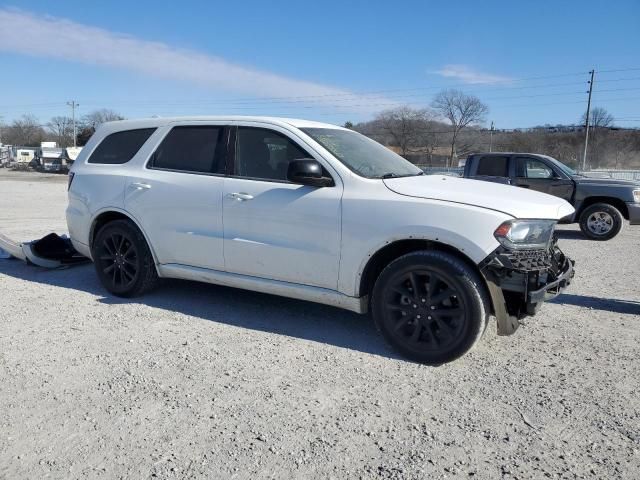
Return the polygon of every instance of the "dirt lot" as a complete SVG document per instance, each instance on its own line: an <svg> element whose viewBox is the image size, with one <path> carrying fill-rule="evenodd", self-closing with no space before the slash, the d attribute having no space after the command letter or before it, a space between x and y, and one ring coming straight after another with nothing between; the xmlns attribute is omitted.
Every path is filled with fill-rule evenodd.
<svg viewBox="0 0 640 480"><path fill-rule="evenodd" d="M437 368L413 364L398 357L383 343L368 318L324 306L210 285L169 281L153 294L128 302L111 296L101 288L90 265L50 272L12 260L0 260L0 478L313 478L638 478L640 467L640 284L640 227L628 227L621 236L608 243L586 242L573 227L562 229L561 247L576 260L577 276L571 288L511 337L496 337L492 326L477 349L457 362ZM52 230L64 232L66 178L29 173L15 174L0 170L0 232L22 240L36 238Z"/></svg>

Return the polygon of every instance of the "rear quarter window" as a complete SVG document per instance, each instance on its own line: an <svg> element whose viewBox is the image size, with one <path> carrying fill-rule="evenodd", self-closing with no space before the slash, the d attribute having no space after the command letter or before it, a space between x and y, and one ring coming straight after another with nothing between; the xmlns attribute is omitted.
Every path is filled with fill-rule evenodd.
<svg viewBox="0 0 640 480"><path fill-rule="evenodd" d="M87 163L102 164L124 164L131 160L156 129L154 128L148 128L144 129L138 129L116 132L106 136L93 152L89 158Z"/></svg>

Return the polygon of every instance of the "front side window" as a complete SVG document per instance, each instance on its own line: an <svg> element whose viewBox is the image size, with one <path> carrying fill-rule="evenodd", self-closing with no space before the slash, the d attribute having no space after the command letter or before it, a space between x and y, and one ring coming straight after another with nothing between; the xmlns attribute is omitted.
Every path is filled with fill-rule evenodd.
<svg viewBox="0 0 640 480"><path fill-rule="evenodd" d="M302 130L326 149L352 171L361 176L369 178L387 178L422 175L422 170L377 142L354 131L328 128L303 128Z"/></svg>
<svg viewBox="0 0 640 480"><path fill-rule="evenodd" d="M237 131L236 156L235 175L252 178L272 180L287 181L287 173L289 162L297 159L312 158L307 152L283 134L268 129L240 126Z"/></svg>
<svg viewBox="0 0 640 480"><path fill-rule="evenodd" d="M549 179L554 178L554 171L545 163L539 160L531 158L518 157L516 160L516 175L517 177L533 179Z"/></svg>
<svg viewBox="0 0 640 480"><path fill-rule="evenodd" d="M186 172L216 174L225 173L226 143L223 139L224 126L179 126L173 128L167 135L155 151L149 164L149 168L171 170Z"/></svg>
<svg viewBox="0 0 640 480"><path fill-rule="evenodd" d="M124 164L131 160L155 130L155 128L129 130L113 133L105 137L102 141L96 148L88 159L88 163L107 164Z"/></svg>
<svg viewBox="0 0 640 480"><path fill-rule="evenodd" d="M576 171L555 158L545 155L544 156L544 157L565 174L569 176L578 175Z"/></svg>

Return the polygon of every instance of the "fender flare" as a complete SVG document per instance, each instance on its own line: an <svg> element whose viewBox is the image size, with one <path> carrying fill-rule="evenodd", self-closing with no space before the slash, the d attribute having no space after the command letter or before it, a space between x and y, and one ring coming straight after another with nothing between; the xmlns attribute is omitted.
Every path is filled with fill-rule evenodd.
<svg viewBox="0 0 640 480"><path fill-rule="evenodd" d="M94 240L96 221L100 216L106 213L114 212L123 215L133 222L143 235L151 252L156 268L159 264L158 259L153 245L138 219L128 211L118 207L108 206L110 207L104 207L94 213L91 220L91 225L89 233L90 249Z"/></svg>

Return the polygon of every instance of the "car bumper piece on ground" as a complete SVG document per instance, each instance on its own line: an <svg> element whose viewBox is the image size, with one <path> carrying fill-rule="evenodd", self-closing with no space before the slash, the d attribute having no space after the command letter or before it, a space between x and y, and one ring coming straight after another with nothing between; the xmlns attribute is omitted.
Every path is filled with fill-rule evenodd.
<svg viewBox="0 0 640 480"><path fill-rule="evenodd" d="M40 239L29 242L17 242L0 233L0 257L13 257L31 264L45 268L57 268L70 265L88 262L90 260L78 253L73 247L70 240L65 236L62 237L52 233Z"/></svg>
<svg viewBox="0 0 640 480"><path fill-rule="evenodd" d="M486 258L480 265L480 269L487 283L497 321L499 335L509 335L515 332L519 325L519 320L527 316L535 315L542 303L556 297L570 284L574 274L574 261L565 256L555 243L547 250L534 250L510 251L501 247Z"/></svg>

